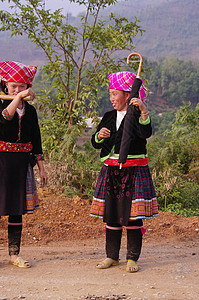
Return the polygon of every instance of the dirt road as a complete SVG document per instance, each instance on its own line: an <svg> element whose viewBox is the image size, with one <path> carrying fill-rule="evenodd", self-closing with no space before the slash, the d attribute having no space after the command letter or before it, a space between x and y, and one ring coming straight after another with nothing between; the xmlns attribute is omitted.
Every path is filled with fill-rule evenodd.
<svg viewBox="0 0 199 300"><path fill-rule="evenodd" d="M23 299L54 299L59 300L66 299L70 300L75 299L140 299L145 299L149 300L156 299L183 300L199 299L199 257L198 255L199 243L191 241L176 244L166 243L150 243L144 242L142 254L139 261L140 270L138 273L130 274L125 271L125 252L126 241L124 237L122 242L122 246L119 265L106 270L98 270L94 267L98 261L104 258L104 239L80 241L51 243L41 246L24 246L21 253L24 257L29 258L32 264L32 268L28 269L20 269L8 264L7 249L2 247L0 251L1 256L0 271L0 300Z"/></svg>
<svg viewBox="0 0 199 300"><path fill-rule="evenodd" d="M144 300L164 299L171 300L199 300L199 221L198 217L187 218L169 213L160 213L159 217L147 221L144 225L147 229L143 242L143 250L139 260L140 272L130 274L125 271L126 239L126 232L123 233L119 265L106 270L97 270L94 265L104 258L104 227L103 222L89 217L90 202L76 197L69 199L64 195L55 195L50 190L40 191L40 209L32 216L24 216L24 222L21 252L21 256L29 260L33 267L29 269L22 269L9 265L7 247L7 218L3 216L0 222L0 300L28 299L41 300L51 299L56 300L97 299L118 300L123 299Z"/></svg>

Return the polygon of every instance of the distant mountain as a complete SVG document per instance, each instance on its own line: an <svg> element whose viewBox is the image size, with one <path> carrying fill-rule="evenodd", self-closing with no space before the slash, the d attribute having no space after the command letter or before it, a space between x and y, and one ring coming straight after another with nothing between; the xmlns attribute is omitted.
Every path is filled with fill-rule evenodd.
<svg viewBox="0 0 199 300"><path fill-rule="evenodd" d="M140 26L147 31L141 36L137 36L134 40L136 47L136 51L153 60L155 60L159 57L164 57L171 56L179 58L189 58L199 61L199 0L129 0L127 1L118 2L111 11L121 16L125 16L132 21L135 16L141 20Z"/></svg>
<svg viewBox="0 0 199 300"><path fill-rule="evenodd" d="M43 64L45 60L45 57L41 49L37 48L36 47L26 36L13 37L11 38L9 32L0 32L0 60L2 61L6 60L19 61L25 64L30 64L30 62L35 65L39 65L39 66Z"/></svg>
<svg viewBox="0 0 199 300"><path fill-rule="evenodd" d="M160 57L164 57L171 56L182 59L190 58L190 59L199 61L199 0L129 0L125 1L119 1L115 6L111 7L111 12L121 16L126 16L129 20L133 21L135 16L140 19L140 26L147 31L143 35L135 37L134 42L136 46L135 50L151 60L155 60ZM20 61L24 63L30 63L40 65L44 63L45 57L42 51L33 44L24 36L10 38L9 32L0 32L0 60L11 60ZM110 8L108 8L103 11L103 16L104 16L110 13ZM73 17L73 24L78 25L74 21Z"/></svg>

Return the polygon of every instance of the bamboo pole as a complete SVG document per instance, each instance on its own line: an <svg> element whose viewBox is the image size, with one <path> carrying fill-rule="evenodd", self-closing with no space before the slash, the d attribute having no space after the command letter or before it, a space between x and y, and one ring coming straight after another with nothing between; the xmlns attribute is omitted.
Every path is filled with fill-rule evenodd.
<svg viewBox="0 0 199 300"><path fill-rule="evenodd" d="M5 100L13 100L15 96L7 95L1 95L0 93L0 99ZM25 101L33 101L34 99L35 98L31 96L27 96L22 99Z"/></svg>

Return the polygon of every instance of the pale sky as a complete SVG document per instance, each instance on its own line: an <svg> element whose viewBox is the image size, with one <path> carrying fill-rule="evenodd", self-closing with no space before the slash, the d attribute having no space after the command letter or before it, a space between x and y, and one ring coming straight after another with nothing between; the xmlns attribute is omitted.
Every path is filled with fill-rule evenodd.
<svg viewBox="0 0 199 300"><path fill-rule="evenodd" d="M45 0L45 5L46 9L50 9L54 10L56 9L63 8L63 13L65 14L70 13L74 16L76 16L80 13L84 11L84 7L82 4L81 6L77 4L73 3L69 3L71 2L68 0ZM0 10L7 10L9 7L8 1L4 2L0 2ZM20 1L23 3L25 3L25 0Z"/></svg>

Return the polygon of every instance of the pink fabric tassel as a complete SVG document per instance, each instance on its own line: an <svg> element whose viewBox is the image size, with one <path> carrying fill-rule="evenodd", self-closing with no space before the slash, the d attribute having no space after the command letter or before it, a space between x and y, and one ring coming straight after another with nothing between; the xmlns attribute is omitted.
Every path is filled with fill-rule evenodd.
<svg viewBox="0 0 199 300"><path fill-rule="evenodd" d="M138 226L127 226L126 229L141 229L142 235L144 235L146 233L146 229L144 227Z"/></svg>

